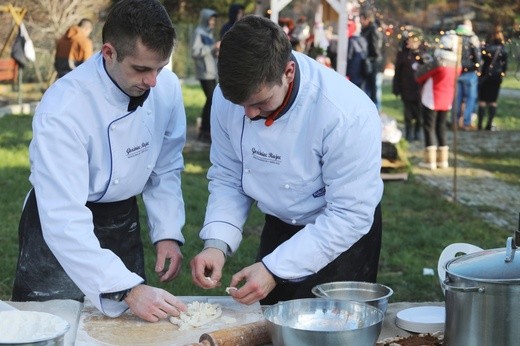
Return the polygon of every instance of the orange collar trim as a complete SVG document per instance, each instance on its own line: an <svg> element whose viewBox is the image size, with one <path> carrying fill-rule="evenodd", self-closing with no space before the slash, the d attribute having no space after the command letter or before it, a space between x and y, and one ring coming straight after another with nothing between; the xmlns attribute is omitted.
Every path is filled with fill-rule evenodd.
<svg viewBox="0 0 520 346"><path fill-rule="evenodd" d="M274 111L269 115L265 121L265 126L270 127L274 122L279 116L282 110L284 109L288 102L291 96L294 83L294 79L289 85L288 91L281 105Z"/></svg>

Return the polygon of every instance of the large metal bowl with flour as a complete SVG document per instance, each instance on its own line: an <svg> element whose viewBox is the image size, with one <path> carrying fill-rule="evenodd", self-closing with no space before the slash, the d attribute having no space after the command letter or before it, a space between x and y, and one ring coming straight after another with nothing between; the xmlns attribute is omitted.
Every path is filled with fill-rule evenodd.
<svg viewBox="0 0 520 346"><path fill-rule="evenodd" d="M59 346L64 345L64 337L70 327L69 323L61 317L51 314L43 312L31 311L9 310L7 311L0 311L0 345L35 346Z"/></svg>
<svg viewBox="0 0 520 346"><path fill-rule="evenodd" d="M375 345L381 331L384 314L381 310L364 303L336 299L320 298L307 298L286 301L267 307L264 311L264 315L267 321L268 330L274 346L289 346L293 345L304 346L313 346L317 345L324 346L371 346Z"/></svg>

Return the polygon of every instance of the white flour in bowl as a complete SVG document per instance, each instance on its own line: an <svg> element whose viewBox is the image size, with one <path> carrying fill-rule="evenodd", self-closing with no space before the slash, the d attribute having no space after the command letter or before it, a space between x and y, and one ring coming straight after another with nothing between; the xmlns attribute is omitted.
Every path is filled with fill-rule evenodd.
<svg viewBox="0 0 520 346"><path fill-rule="evenodd" d="M52 339L64 334L68 330L69 326L68 322L58 316L47 313L34 311L24 311L15 310L11 311L0 311L0 344L5 343L26 343Z"/></svg>

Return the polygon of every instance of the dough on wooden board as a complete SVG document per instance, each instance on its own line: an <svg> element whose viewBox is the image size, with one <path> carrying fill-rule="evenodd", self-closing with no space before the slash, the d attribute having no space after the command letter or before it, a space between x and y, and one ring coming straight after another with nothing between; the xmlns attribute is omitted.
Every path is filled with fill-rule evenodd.
<svg viewBox="0 0 520 346"><path fill-rule="evenodd" d="M186 312L182 312L178 317L171 316L169 319L171 323L179 326L179 330L185 330L194 327L199 327L204 325L218 318L222 315L222 309L220 305L194 301L194 302L187 304L188 309Z"/></svg>

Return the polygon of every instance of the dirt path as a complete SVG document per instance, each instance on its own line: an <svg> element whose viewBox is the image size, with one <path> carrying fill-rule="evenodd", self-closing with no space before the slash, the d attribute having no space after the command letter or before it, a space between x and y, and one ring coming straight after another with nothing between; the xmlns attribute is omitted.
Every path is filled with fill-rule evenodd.
<svg viewBox="0 0 520 346"><path fill-rule="evenodd" d="M511 232L517 229L519 221L520 203L520 185L509 184L500 179L492 172L472 167L464 155L481 152L520 152L520 131L502 131L492 132L482 131L480 132L457 132L457 166L454 170L454 156L453 133L449 131L448 136L450 151L450 168L442 170L431 171L418 167L417 163L422 160L423 144L419 142L413 142L408 153L409 158L413 165L413 173L417 179L438 189L447 199L452 201L456 195L457 202L476 209L483 219L489 223Z"/></svg>

